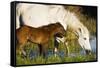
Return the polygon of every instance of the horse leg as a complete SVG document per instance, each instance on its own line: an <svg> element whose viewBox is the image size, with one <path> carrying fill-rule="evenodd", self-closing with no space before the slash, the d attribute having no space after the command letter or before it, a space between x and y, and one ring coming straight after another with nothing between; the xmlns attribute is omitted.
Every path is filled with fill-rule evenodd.
<svg viewBox="0 0 100 68"><path fill-rule="evenodd" d="M64 42L65 47L67 51L66 50L67 57L70 53L68 45L68 42Z"/></svg>

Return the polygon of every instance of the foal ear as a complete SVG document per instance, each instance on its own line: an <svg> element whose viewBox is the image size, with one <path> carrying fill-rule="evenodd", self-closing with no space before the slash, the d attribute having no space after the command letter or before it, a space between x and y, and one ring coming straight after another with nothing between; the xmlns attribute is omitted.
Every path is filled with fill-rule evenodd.
<svg viewBox="0 0 100 68"><path fill-rule="evenodd" d="M59 23L61 22L57 22L55 23Z"/></svg>
<svg viewBox="0 0 100 68"><path fill-rule="evenodd" d="M56 24L60 24L60 22L56 22Z"/></svg>
<svg viewBox="0 0 100 68"><path fill-rule="evenodd" d="M61 22L56 22L56 25L61 26L63 26L59 23Z"/></svg>

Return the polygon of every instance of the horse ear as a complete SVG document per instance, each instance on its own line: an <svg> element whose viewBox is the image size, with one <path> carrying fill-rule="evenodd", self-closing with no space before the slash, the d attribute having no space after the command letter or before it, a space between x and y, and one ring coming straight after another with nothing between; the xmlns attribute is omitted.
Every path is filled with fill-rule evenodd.
<svg viewBox="0 0 100 68"><path fill-rule="evenodd" d="M79 38L79 34L76 32L74 32L77 38Z"/></svg>
<svg viewBox="0 0 100 68"><path fill-rule="evenodd" d="M78 28L77 31L73 32L75 33L78 38L79 36L80 35L82 31L81 28Z"/></svg>

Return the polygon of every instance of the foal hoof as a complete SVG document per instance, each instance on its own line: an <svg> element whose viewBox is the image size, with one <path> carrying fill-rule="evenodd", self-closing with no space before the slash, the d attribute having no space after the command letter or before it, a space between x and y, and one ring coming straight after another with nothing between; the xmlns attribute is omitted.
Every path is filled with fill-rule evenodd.
<svg viewBox="0 0 100 68"><path fill-rule="evenodd" d="M38 55L39 54L35 51L31 50L29 54L29 56L30 60L35 59Z"/></svg>

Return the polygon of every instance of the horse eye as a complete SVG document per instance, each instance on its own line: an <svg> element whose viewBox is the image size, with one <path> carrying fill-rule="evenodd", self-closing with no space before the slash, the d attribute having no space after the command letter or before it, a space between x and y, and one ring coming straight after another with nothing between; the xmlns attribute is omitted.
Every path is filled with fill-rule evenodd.
<svg viewBox="0 0 100 68"><path fill-rule="evenodd" d="M83 39L86 40L86 38Z"/></svg>

